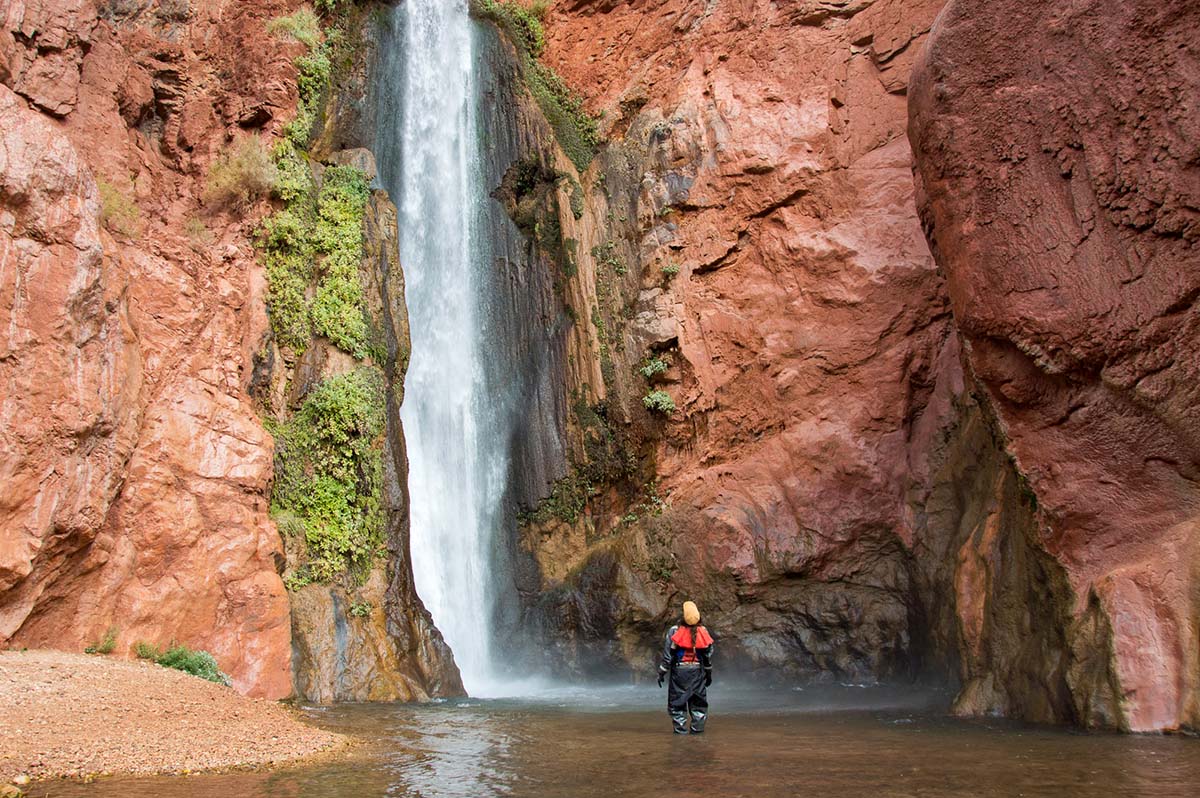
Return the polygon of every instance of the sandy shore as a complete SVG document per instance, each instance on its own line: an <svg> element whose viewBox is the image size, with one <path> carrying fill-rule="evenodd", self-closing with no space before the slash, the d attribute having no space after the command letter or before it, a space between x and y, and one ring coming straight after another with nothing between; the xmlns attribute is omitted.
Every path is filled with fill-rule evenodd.
<svg viewBox="0 0 1200 798"><path fill-rule="evenodd" d="M23 774L31 778L84 777L96 774L144 774L207 770L279 763L345 745L346 738L302 723L289 708L274 702L243 697L231 689L152 663L53 651L0 652L0 786Z"/></svg>

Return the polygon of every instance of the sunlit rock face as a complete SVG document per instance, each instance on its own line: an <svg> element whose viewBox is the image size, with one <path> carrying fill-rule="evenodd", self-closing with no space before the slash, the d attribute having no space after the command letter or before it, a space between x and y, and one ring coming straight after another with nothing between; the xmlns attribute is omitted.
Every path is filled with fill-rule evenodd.
<svg viewBox="0 0 1200 798"><path fill-rule="evenodd" d="M1200 409L1199 316L1194 300L1200 293L1200 173L1195 156L1200 59L1195 43L1200 12L1193 4L1120 3L988 3L954 0L943 14L913 80L910 135L916 154L920 209L939 265L943 271L971 370L1008 439L1008 447L1043 510L1037 541L1065 569L1073 597L1069 610L1073 639L1092 633L1096 616L1112 626L1110 658L1129 729L1155 729L1197 724L1198 614L1200 610Z"/></svg>
<svg viewBox="0 0 1200 798"><path fill-rule="evenodd" d="M103 20L89 1L6 2L0 14L0 342L0 644L80 649L116 629L120 654L137 641L164 644L175 641L211 651L242 692L277 698L291 693L288 603L277 569L283 551L266 507L273 446L245 392L252 354L267 327L250 234L257 211L245 218L200 213L205 168L230 137L262 126L275 131L295 102L290 62L298 48L263 37L264 20L290 9L286 2L240 4L109 4Z"/></svg>

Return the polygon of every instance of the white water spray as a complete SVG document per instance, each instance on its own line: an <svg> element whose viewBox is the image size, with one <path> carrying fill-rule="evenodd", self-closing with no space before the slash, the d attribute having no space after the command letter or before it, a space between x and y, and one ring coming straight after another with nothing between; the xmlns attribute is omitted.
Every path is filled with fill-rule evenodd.
<svg viewBox="0 0 1200 798"><path fill-rule="evenodd" d="M449 0L406 0L394 13L404 15L403 108L399 141L402 170L396 199L400 212L400 254L405 276L412 337L412 353L401 414L407 438L411 508L411 551L416 587L453 652L467 690L476 696L504 692L497 680L491 633L496 587L494 544L499 527L508 465L508 435L502 403L489 389L484 359L487 355L485 278L489 255L484 228L484 190L476 119L477 91L474 69L475 42L465 2Z"/></svg>

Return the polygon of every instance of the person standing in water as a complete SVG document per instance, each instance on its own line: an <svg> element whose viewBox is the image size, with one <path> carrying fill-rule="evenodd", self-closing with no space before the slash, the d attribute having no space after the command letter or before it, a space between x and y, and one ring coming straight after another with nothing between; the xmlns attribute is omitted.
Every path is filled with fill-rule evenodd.
<svg viewBox="0 0 1200 798"><path fill-rule="evenodd" d="M708 708L706 689L712 682L712 658L714 642L707 629L700 624L700 615L697 605L690 600L683 603L683 625L672 626L667 633L658 673L658 684L660 688L669 677L668 698L668 709L676 734L689 734L688 716L691 720L690 734L700 734L704 731Z"/></svg>

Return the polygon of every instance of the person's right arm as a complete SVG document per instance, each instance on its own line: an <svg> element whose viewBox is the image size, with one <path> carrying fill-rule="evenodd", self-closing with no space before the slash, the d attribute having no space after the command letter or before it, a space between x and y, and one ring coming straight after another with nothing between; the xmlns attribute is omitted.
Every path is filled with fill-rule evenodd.
<svg viewBox="0 0 1200 798"><path fill-rule="evenodd" d="M660 677L670 671L674 661L676 647L672 640L677 627L673 626L667 632L665 637L663 650L659 665L659 671Z"/></svg>

